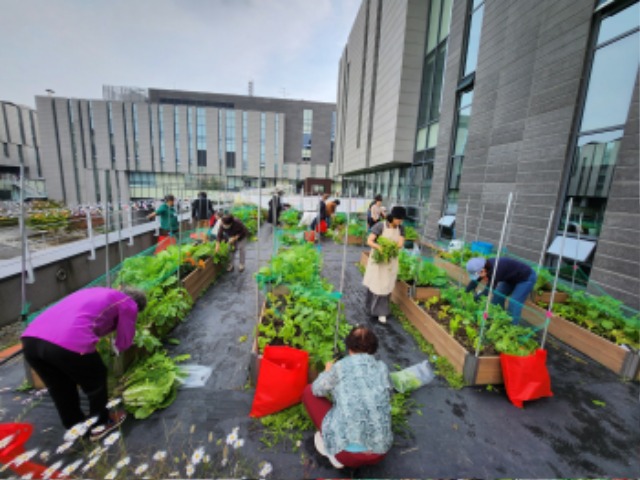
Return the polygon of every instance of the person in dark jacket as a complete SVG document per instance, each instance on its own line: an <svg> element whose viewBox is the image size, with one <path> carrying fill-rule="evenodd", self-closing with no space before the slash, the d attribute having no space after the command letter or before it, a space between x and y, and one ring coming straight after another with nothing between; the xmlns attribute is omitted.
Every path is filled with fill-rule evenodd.
<svg viewBox="0 0 640 480"><path fill-rule="evenodd" d="M495 275L492 303L504 307L505 299L510 296L509 306L506 311L511 315L513 324L519 323L523 306L536 283L537 276L534 270L525 263L509 258L499 258L497 272L495 266L496 258L487 259L479 257L468 260L466 267L471 280L467 286L466 292L475 291L479 282L487 283L485 289L476 296L488 294L492 279Z"/></svg>
<svg viewBox="0 0 640 480"><path fill-rule="evenodd" d="M209 221L214 211L212 203L207 197L206 192L202 191L199 194L197 199L193 201L191 207L192 219L197 222L196 228L207 228L209 225Z"/></svg>
<svg viewBox="0 0 640 480"><path fill-rule="evenodd" d="M319 224L323 219L326 223L327 217L327 206L326 204L329 198L329 194L326 193L321 196L318 208L319 216L315 217L310 226L314 231Z"/></svg>
<svg viewBox="0 0 640 480"><path fill-rule="evenodd" d="M218 234L215 249L217 253L221 242L225 242L229 243L231 251L231 257L226 271L233 271L235 255L236 251L239 251L239 271L243 272L245 268L246 246L247 240L249 236L248 228L240 221L230 214L222 216L221 225Z"/></svg>
<svg viewBox="0 0 640 480"><path fill-rule="evenodd" d="M274 226L279 224L279 219L280 215L284 208L282 201L282 196L284 192L281 190L277 190L269 201L268 205L267 220L268 223L272 223Z"/></svg>

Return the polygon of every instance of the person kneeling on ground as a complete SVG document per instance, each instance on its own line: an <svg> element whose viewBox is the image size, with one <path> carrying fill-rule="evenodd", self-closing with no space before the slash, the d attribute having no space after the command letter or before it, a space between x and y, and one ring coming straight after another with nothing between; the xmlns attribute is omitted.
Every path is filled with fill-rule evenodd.
<svg viewBox="0 0 640 480"><path fill-rule="evenodd" d="M101 337L115 331L116 335L112 345L116 353L126 350L132 345L137 317L146 307L147 300L143 291L125 287L121 291L108 288L97 287L80 290L68 296L36 317L21 336L24 358L40 377L48 389L64 427L68 429L88 419L81 409L77 386L81 388L89 400L89 418L96 418L95 426L90 434L92 440L98 440L121 424L127 416L123 410L110 413L107 407L108 398L107 381L107 369L95 347Z"/></svg>
<svg viewBox="0 0 640 480"><path fill-rule="evenodd" d="M499 258L497 272L495 266L495 258L486 259L481 257L477 257L469 260L466 265L471 280L466 288L466 292L475 291L479 282L486 282L486 287L480 294L476 294L476 300L481 295L487 295L492 279L495 273L495 287L492 298L491 303L499 305L504 308L505 299L510 296L507 312L512 316L512 324L517 325L520 320L523 306L534 287L537 279L537 274L531 267L520 261L508 258Z"/></svg>
<svg viewBox="0 0 640 480"><path fill-rule="evenodd" d="M373 357L378 347L378 340L374 332L364 326L355 326L345 340L349 355L335 363L328 362L323 373L311 384L306 387L303 393L303 402L318 431L314 438L316 448L321 455L328 457L334 467L339 468L346 466L355 468L380 462L392 446L393 440L391 421L390 388L387 365ZM325 398L319 398L331 395L334 403Z"/></svg>
<svg viewBox="0 0 640 480"><path fill-rule="evenodd" d="M219 249L220 242L228 242L230 246L231 254L227 271L233 271L234 267L234 262L236 250L239 250L239 271L242 272L245 268L246 245L249 232L246 226L239 220L230 214L222 216L221 223L221 228L219 228L215 250L217 253Z"/></svg>

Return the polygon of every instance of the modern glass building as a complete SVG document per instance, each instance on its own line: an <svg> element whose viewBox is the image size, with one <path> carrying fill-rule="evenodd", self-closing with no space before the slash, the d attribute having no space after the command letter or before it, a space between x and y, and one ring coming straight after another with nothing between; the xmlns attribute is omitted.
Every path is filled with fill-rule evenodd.
<svg viewBox="0 0 640 480"><path fill-rule="evenodd" d="M42 175L46 178L49 197L71 205L144 198L155 198L171 191L177 194L185 190L237 190L258 186L261 177L263 187L291 185L293 191L300 191L305 178L314 175L321 178L329 178L332 146L331 128L336 105L328 103L170 90L105 87L102 100L77 99L44 96L35 98L41 137Z"/></svg>
<svg viewBox="0 0 640 480"><path fill-rule="evenodd" d="M638 70L640 55L640 5L637 0L515 1L479 0L363 0L340 62L334 174L356 193L369 197L381 192L387 204L406 204L412 218L432 241L459 238L498 243L508 195L512 191L514 200L506 247L513 254L537 263L540 253L548 265L557 260L557 236L562 233L570 198L573 205L568 229L573 251L564 250L569 269L575 261L591 289L603 285L607 293L636 308L640 307L640 224L638 126ZM551 233L545 245L545 235L551 219Z"/></svg>

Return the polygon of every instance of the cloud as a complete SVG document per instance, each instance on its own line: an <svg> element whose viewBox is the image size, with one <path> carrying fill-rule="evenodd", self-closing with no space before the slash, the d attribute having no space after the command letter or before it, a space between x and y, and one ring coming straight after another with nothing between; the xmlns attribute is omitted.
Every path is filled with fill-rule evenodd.
<svg viewBox="0 0 640 480"><path fill-rule="evenodd" d="M2 71L0 98L33 105L33 96L43 94L46 88L52 88L61 96L100 98L102 84L126 85L245 94L249 80L254 80L256 96L280 96L282 88L286 88L288 96L334 102L338 62L361 0L112 0L108 2L77 0L3 0L3 14L0 20L0 41L5 47L0 52Z"/></svg>

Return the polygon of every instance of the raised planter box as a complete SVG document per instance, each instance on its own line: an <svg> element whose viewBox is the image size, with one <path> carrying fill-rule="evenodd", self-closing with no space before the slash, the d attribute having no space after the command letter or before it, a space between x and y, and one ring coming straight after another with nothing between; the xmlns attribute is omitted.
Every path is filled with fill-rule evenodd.
<svg viewBox="0 0 640 480"><path fill-rule="evenodd" d="M440 289L435 287L414 287L414 291L415 293L413 297L416 301L423 300L427 300L435 296L440 297Z"/></svg>
<svg viewBox="0 0 640 480"><path fill-rule="evenodd" d="M355 235L348 235L347 238L347 244L350 245L358 245L360 246L364 244L364 241L362 237Z"/></svg>
<svg viewBox="0 0 640 480"><path fill-rule="evenodd" d="M392 300L397 303L407 318L434 347L438 354L447 358L457 372L463 375L466 385L498 384L503 383L502 371L499 356L486 356L476 357L461 345L437 322L410 297L392 294Z"/></svg>
<svg viewBox="0 0 640 480"><path fill-rule="evenodd" d="M468 284L470 280L466 269L460 266L454 264L443 259L439 257L434 257L434 264L439 267L445 270L450 277L454 280L463 284Z"/></svg>
<svg viewBox="0 0 640 480"><path fill-rule="evenodd" d="M624 348L604 338L599 336L576 324L559 316L554 315L549 323L548 332L556 338L586 355L624 378L640 379L640 355ZM536 326L543 326L547 311L528 301L527 308L523 308L522 317L529 323Z"/></svg>
<svg viewBox="0 0 640 480"><path fill-rule="evenodd" d="M537 302L541 302L547 304L551 301L551 292L547 291L543 291L542 293L532 292L531 297L533 302L537 304ZM561 303L565 303L568 298L568 294L564 292L560 292L556 291L554 298L554 304Z"/></svg>
<svg viewBox="0 0 640 480"><path fill-rule="evenodd" d="M210 258L205 261L205 267L202 269L197 269L192 272L183 279L182 280L182 284L191 296L194 301L199 297L201 293L207 289L210 285L224 269L226 265L220 264L214 264Z"/></svg>

